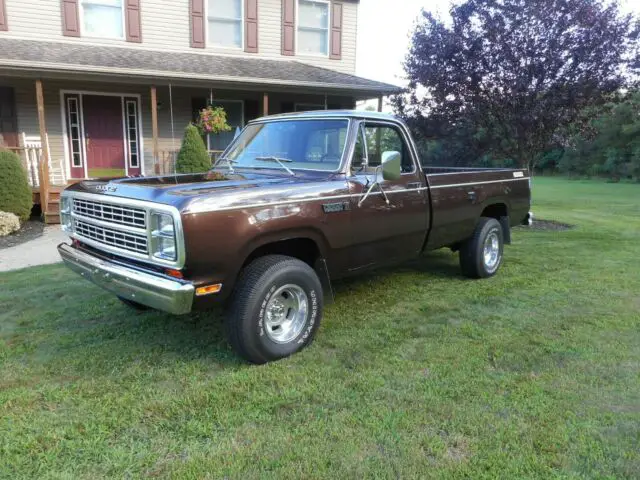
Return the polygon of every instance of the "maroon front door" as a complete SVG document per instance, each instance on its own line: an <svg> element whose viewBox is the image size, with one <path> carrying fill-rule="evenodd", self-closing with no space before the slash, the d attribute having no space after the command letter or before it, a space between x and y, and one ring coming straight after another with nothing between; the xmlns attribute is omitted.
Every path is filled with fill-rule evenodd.
<svg viewBox="0 0 640 480"><path fill-rule="evenodd" d="M84 119L84 128L86 145L87 173L89 178L126 176L125 164L125 153L123 123L123 114L121 98L112 96L83 95L82 99Z"/></svg>

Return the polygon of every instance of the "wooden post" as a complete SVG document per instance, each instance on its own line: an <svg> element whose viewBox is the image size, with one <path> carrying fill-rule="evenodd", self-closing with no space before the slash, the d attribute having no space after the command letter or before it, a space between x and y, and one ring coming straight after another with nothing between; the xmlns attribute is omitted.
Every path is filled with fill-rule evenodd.
<svg viewBox="0 0 640 480"><path fill-rule="evenodd" d="M155 85L152 85L150 93L151 95L151 104L152 126L152 141L154 164L154 170L155 174L161 174L160 167L159 149L158 136L158 127L157 96L157 90Z"/></svg>
<svg viewBox="0 0 640 480"><path fill-rule="evenodd" d="M37 106L41 146L41 155L38 162L40 181L40 198L43 218L48 210L48 195L50 187L49 166L49 150L48 146L43 89L41 78L35 81Z"/></svg>
<svg viewBox="0 0 640 480"><path fill-rule="evenodd" d="M268 93L265 92L263 95L263 115L265 116L269 115L269 98Z"/></svg>
<svg viewBox="0 0 640 480"><path fill-rule="evenodd" d="M382 112L383 106L383 96L379 96L381 97L378 97L378 112Z"/></svg>

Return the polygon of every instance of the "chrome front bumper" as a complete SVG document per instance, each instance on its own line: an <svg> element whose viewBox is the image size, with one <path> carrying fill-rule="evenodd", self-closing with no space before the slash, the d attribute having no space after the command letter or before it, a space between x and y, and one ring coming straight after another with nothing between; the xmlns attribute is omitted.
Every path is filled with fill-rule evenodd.
<svg viewBox="0 0 640 480"><path fill-rule="evenodd" d="M95 257L64 243L58 246L58 250L65 264L71 269L100 287L120 297L134 301L152 308L174 314L185 314L191 311L194 295L194 286L189 283L172 280L148 273Z"/></svg>

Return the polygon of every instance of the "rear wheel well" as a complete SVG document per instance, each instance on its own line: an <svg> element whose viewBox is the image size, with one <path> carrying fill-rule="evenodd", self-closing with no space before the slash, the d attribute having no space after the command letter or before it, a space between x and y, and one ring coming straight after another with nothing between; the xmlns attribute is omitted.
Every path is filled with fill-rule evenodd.
<svg viewBox="0 0 640 480"><path fill-rule="evenodd" d="M494 218L498 220L502 217L508 216L508 211L507 206L503 203L496 203L498 204L493 204L486 207L481 214L482 217L487 217Z"/></svg>
<svg viewBox="0 0 640 480"><path fill-rule="evenodd" d="M257 258L269 255L284 255L296 258L308 264L313 268L317 259L321 256L320 251L316 243L312 240L308 238L294 238L270 243L261 246L257 248L248 256L243 265L243 267L247 265Z"/></svg>
<svg viewBox="0 0 640 480"><path fill-rule="evenodd" d="M505 203L496 203L486 207L481 214L481 218L482 217L494 218L500 222L503 232L504 244L511 244L511 239L510 220L508 214L508 209Z"/></svg>

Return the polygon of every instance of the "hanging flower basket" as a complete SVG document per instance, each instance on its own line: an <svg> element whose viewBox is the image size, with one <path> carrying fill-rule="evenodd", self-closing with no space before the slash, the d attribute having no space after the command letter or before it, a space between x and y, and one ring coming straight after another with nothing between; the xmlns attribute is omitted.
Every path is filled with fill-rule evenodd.
<svg viewBox="0 0 640 480"><path fill-rule="evenodd" d="M216 134L229 131L233 128L227 123L227 118L226 113L222 107L218 107L208 106L200 111L199 117L196 124L203 135Z"/></svg>

